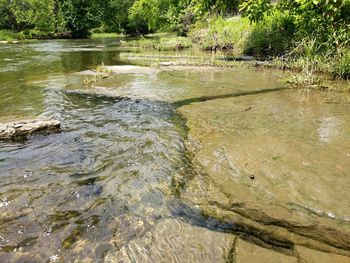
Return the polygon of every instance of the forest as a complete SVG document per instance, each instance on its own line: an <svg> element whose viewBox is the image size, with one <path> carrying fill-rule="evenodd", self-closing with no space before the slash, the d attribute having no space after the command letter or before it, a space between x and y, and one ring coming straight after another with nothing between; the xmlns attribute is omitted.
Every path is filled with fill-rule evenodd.
<svg viewBox="0 0 350 263"><path fill-rule="evenodd" d="M310 60L317 61L311 65L316 70L330 72L341 78L349 78L350 66L350 0L206 0L108 0L104 1L94 0L0 0L0 39L55 38L88 38L93 33L115 32L127 35L140 36L157 32L171 32L179 36L189 37L191 43L208 50L222 50L265 58L278 57L290 58L303 57L302 62L298 61L301 67L310 66Z"/></svg>

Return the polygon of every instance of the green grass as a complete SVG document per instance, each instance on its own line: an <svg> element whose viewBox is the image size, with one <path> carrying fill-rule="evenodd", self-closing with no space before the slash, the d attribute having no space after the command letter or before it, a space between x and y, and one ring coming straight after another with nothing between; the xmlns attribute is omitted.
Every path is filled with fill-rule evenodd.
<svg viewBox="0 0 350 263"><path fill-rule="evenodd" d="M9 30L0 30L0 40L2 41L6 41L10 42L19 41L24 42L31 41L37 39L46 39L55 38L55 34L51 32L45 32L33 29L29 30L25 30L20 32L16 32Z"/></svg>
<svg viewBox="0 0 350 263"><path fill-rule="evenodd" d="M110 38L114 38L123 37L125 36L123 34L113 33L93 33L91 36L92 39Z"/></svg>
<svg viewBox="0 0 350 263"><path fill-rule="evenodd" d="M193 43L197 44L201 48L205 50L221 50L229 53L238 55L243 53L243 49L247 38L250 34L252 29L248 19L237 16L235 17L227 18L225 19L220 17L218 18L212 18L207 21L196 24L190 32L189 35Z"/></svg>
<svg viewBox="0 0 350 263"><path fill-rule="evenodd" d="M334 65L333 69L333 73L336 77L344 79L350 79L350 49L347 49L338 53L340 53L340 58L339 58L337 63Z"/></svg>
<svg viewBox="0 0 350 263"><path fill-rule="evenodd" d="M140 39L127 40L121 41L121 46L126 47L136 47L145 49L149 49L161 51L173 51L180 50L191 47L193 45L192 44L189 38L176 36L168 34L154 34L152 35L148 35L144 37L138 38Z"/></svg>
<svg viewBox="0 0 350 263"><path fill-rule="evenodd" d="M16 33L12 31L8 30L0 30L0 40L3 41L9 41L9 42L13 41L17 41L26 39L26 38L23 32Z"/></svg>

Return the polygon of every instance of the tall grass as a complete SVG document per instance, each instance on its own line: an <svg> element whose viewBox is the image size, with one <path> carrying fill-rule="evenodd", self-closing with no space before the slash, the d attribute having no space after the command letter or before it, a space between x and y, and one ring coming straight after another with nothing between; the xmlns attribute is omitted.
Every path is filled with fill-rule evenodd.
<svg viewBox="0 0 350 263"><path fill-rule="evenodd" d="M9 41L22 40L26 39L26 37L24 33L22 32L17 33L9 30L0 30L0 40L3 41Z"/></svg>
<svg viewBox="0 0 350 263"><path fill-rule="evenodd" d="M121 46L128 47L137 47L147 49L152 49L160 51L165 51L180 50L191 47L192 45L191 41L188 38L171 35L152 35L154 36L142 37L139 39L133 40L129 40L121 41Z"/></svg>
<svg viewBox="0 0 350 263"><path fill-rule="evenodd" d="M113 38L124 37L124 35L123 34L113 33L92 33L91 38L94 39L109 38Z"/></svg>
<svg viewBox="0 0 350 263"><path fill-rule="evenodd" d="M192 41L198 45L203 49L208 50L220 50L238 54L241 53L244 47L244 44L252 29L248 19L237 16L236 17L226 18L219 17L217 18L211 18L206 21L196 24L189 34Z"/></svg>
<svg viewBox="0 0 350 263"><path fill-rule="evenodd" d="M340 52L339 53L339 57L338 62L334 65L333 70L333 74L337 77L344 79L350 79L350 49L345 49Z"/></svg>

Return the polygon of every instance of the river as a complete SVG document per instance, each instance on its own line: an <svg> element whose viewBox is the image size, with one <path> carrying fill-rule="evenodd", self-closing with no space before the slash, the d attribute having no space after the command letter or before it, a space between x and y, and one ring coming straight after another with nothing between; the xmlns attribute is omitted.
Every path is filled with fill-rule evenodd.
<svg viewBox="0 0 350 263"><path fill-rule="evenodd" d="M179 66L159 67L159 61L129 57L130 50L118 47L115 39L97 39L93 40L62 40L40 41L23 44L1 44L0 49L0 122L37 118L49 118L62 121L62 133L34 136L23 142L0 142L0 262L305 262L322 262L350 262L350 173L350 94L346 92L330 92L283 89L282 72L241 67L226 68ZM102 63L106 65L119 65L121 69L127 69L107 78L86 83L95 77L80 72L95 68ZM164 61L178 57L211 55L194 50L162 53ZM144 68L134 70L122 65L152 66L151 70Z"/></svg>

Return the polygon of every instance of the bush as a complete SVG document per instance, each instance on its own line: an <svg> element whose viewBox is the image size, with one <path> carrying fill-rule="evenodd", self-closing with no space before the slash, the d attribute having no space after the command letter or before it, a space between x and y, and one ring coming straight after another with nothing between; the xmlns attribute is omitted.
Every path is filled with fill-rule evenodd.
<svg viewBox="0 0 350 263"><path fill-rule="evenodd" d="M244 53L248 55L253 55L265 57L268 56L278 56L282 55L286 53L290 50L293 45L295 38L296 28L292 18L288 12L281 13L281 12L276 11L268 16L261 22L255 25L244 46Z"/></svg>
<svg viewBox="0 0 350 263"><path fill-rule="evenodd" d="M202 23L198 23L195 27L190 33L190 36L193 43L199 44L202 49L211 50L224 50L232 52L233 50L238 53L241 53L245 42L251 31L251 26L248 19L238 16L226 19L221 17L209 20L206 26L202 21Z"/></svg>
<svg viewBox="0 0 350 263"><path fill-rule="evenodd" d="M26 37L23 32L21 32L17 33L10 30L0 30L0 40L9 41L20 40L24 40Z"/></svg>
<svg viewBox="0 0 350 263"><path fill-rule="evenodd" d="M161 51L180 50L191 47L192 45L189 39L185 37L174 37L170 38L163 38L161 39L159 44L157 47L158 50Z"/></svg>
<svg viewBox="0 0 350 263"><path fill-rule="evenodd" d="M348 49L347 49L342 52L341 52L339 60L337 60L333 72L336 77L339 77L345 79L350 79L350 50Z"/></svg>

